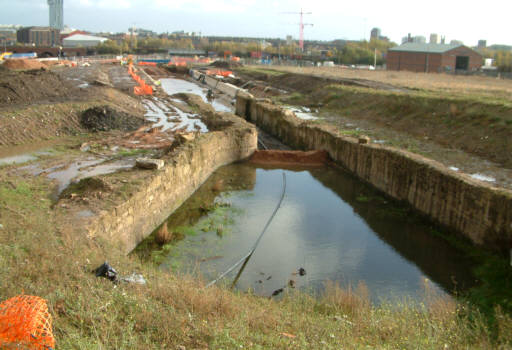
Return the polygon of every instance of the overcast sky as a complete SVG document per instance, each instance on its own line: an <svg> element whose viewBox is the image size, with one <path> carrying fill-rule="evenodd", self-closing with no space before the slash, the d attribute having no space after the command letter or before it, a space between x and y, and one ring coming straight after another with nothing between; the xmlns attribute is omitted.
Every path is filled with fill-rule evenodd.
<svg viewBox="0 0 512 350"><path fill-rule="evenodd" d="M466 45L475 46L479 39L486 39L489 44L512 44L510 29L511 0L492 0L487 2L471 0L431 0L427 1L395 0L338 1L318 0L312 1L270 0L64 0L64 23L71 27L91 31L127 31L131 25L160 32L183 30L201 32L205 35L215 35L284 38L288 34L298 39L299 31L299 15L287 14L282 12L298 12L301 8L313 14L305 16L305 22L315 24L305 28L305 38L322 40L345 39L357 40L367 38L372 27L380 27L383 33L397 43L409 32L429 38L430 32L445 35L448 41L455 39L462 40ZM48 25L48 8L46 0L0 0L0 24Z"/></svg>

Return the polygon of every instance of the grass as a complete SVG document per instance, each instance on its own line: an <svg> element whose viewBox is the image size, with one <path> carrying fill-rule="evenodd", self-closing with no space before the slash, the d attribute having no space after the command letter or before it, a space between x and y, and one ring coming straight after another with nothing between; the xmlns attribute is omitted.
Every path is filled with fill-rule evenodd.
<svg viewBox="0 0 512 350"><path fill-rule="evenodd" d="M407 72L403 71L399 72L393 71L373 71L357 70L323 67L293 67L273 66L272 69L276 71L311 75L319 77L353 79L364 79L389 84L419 92L433 92L439 95L464 96L485 100L512 101L511 97L512 89L512 80L506 79L497 79L489 77L465 76L457 76L446 74L430 74Z"/></svg>
<svg viewBox="0 0 512 350"><path fill-rule="evenodd" d="M323 121L343 128L343 125L337 125L339 117L346 116L356 121L363 121L374 126L375 132L382 128L398 131L409 136L407 141L389 140L392 144L416 153L423 153L419 143L413 139L424 140L457 149L486 158L506 167L512 166L512 157L507 150L512 131L512 105L510 101L499 103L495 101L485 101L469 96L441 96L437 93L418 91L407 93L332 84L328 84L307 95L284 95L280 98L282 102L305 106L322 105L322 114L329 116ZM340 130L343 134L358 137L362 132L355 130Z"/></svg>
<svg viewBox="0 0 512 350"><path fill-rule="evenodd" d="M7 170L0 169L0 300L23 293L47 298L54 323L54 331L59 349L198 349L344 349L429 349L506 348L512 346L512 320L509 314L493 307L495 322L489 326L484 315L467 303L440 299L432 295L422 306L405 300L400 304L371 305L364 285L343 289L334 284L327 284L325 293L317 298L293 290L278 301L216 287L205 289L201 281L177 274L164 272L149 264L144 264L135 256L126 256L113 243L99 237L90 239L67 219L70 213L58 206L52 209L49 196L54 186L43 177L12 177ZM140 271L148 281L148 285L140 286L121 283L116 286L106 279L97 278L90 272L107 259L123 275Z"/></svg>
<svg viewBox="0 0 512 350"><path fill-rule="evenodd" d="M270 69L257 67L245 68L246 67L242 68L236 69L242 73L245 72L253 74L256 73L263 74L271 76L280 76L286 73L284 73L274 69Z"/></svg>

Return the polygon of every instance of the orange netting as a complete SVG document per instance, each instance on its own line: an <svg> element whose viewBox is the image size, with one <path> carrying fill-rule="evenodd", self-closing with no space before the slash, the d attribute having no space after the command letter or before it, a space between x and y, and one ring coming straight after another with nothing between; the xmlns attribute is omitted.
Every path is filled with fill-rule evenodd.
<svg viewBox="0 0 512 350"><path fill-rule="evenodd" d="M46 301L40 297L34 296L21 295L12 298L0 303L0 348L15 348L17 349L25 347L29 349L45 350L52 349L56 346L52 331L52 319L47 307Z"/></svg>
<svg viewBox="0 0 512 350"><path fill-rule="evenodd" d="M153 88L145 83L144 79L140 78L134 71L133 66L132 64L129 64L128 69L129 73L132 77L139 85L139 86L134 87L134 93L137 95L152 95L153 93Z"/></svg>
<svg viewBox="0 0 512 350"><path fill-rule="evenodd" d="M216 75L226 77L233 74L233 72L232 71L220 70L208 70L207 69L206 74L211 75Z"/></svg>

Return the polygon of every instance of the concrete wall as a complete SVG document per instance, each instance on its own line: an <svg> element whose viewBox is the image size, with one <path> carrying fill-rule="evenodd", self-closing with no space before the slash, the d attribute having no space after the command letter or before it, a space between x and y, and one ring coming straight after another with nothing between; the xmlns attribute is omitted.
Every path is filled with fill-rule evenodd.
<svg viewBox="0 0 512 350"><path fill-rule="evenodd" d="M334 161L397 200L405 201L422 213L441 224L466 236L476 244L484 245L503 252L512 248L512 191L497 189L462 174L454 173L439 163L409 152L376 144L359 144L358 140L340 135L334 127L302 121L294 116L292 112L283 110L279 107L266 102L259 102L246 93L239 93L237 97L236 114L245 118L289 145L304 150L326 150Z"/></svg>
<svg viewBox="0 0 512 350"><path fill-rule="evenodd" d="M257 148L257 133L253 125L240 120L225 130L207 133L177 149L176 155L166 161L165 167L159 171L155 171L154 175L141 186L138 192L133 195L130 199L109 211L105 211L88 228L88 236L93 237L99 237L114 242L118 242L126 253L130 252L175 210L219 167L249 157Z"/></svg>
<svg viewBox="0 0 512 350"><path fill-rule="evenodd" d="M201 72L194 70L190 70L190 74L194 79L198 80L203 81L211 88L216 89L229 96L233 98L238 94L238 91L243 91L238 87L228 83L225 83L213 77L207 75Z"/></svg>

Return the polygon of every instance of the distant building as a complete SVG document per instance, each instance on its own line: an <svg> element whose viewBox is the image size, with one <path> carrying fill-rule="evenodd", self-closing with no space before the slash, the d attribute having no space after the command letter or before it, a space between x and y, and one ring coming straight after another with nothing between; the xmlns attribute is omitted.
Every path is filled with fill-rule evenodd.
<svg viewBox="0 0 512 350"><path fill-rule="evenodd" d="M59 45L60 41L60 30L55 28L47 27L27 27L17 30L17 41L20 43L38 46L44 46L49 47Z"/></svg>
<svg viewBox="0 0 512 350"><path fill-rule="evenodd" d="M11 25L0 25L0 46L13 46L16 44L17 40L17 30L22 27L21 26Z"/></svg>
<svg viewBox="0 0 512 350"><path fill-rule="evenodd" d="M477 47L480 49L486 48L487 46L487 41L485 40L479 40L478 43Z"/></svg>
<svg viewBox="0 0 512 350"><path fill-rule="evenodd" d="M134 30L135 34L140 38L155 38L159 35L157 33L150 30L142 29L143 28L138 28Z"/></svg>
<svg viewBox="0 0 512 350"><path fill-rule="evenodd" d="M383 36L382 37L380 28L373 28L371 31L370 40L374 39L375 40L389 41L389 38L385 36Z"/></svg>
<svg viewBox="0 0 512 350"><path fill-rule="evenodd" d="M72 31L63 32L61 31L60 35L60 39L61 41L67 38L76 34L89 35L89 33L85 31L76 30L72 30Z"/></svg>
<svg viewBox="0 0 512 350"><path fill-rule="evenodd" d="M379 39L379 38L381 35L381 29L379 28L374 28L371 30L371 34L370 38L373 39Z"/></svg>
<svg viewBox="0 0 512 350"><path fill-rule="evenodd" d="M476 71L482 66L483 58L479 53L463 45L430 44L410 43L405 43L400 46L389 49L387 56L387 70L401 70L417 72L441 72L461 70L466 71Z"/></svg>
<svg viewBox="0 0 512 350"><path fill-rule="evenodd" d="M63 46L66 48L71 48L82 47L86 48L90 47L94 47L108 40L107 38L88 35L80 34L74 34L62 40Z"/></svg>
<svg viewBox="0 0 512 350"><path fill-rule="evenodd" d="M463 45L463 42L459 40L451 40L450 43L450 45Z"/></svg>
<svg viewBox="0 0 512 350"><path fill-rule="evenodd" d="M63 6L63 1L65 0L48 0L49 10L49 26L56 29L63 30L64 28L64 24L63 13L64 15Z"/></svg>
<svg viewBox="0 0 512 350"><path fill-rule="evenodd" d="M430 35L430 39L429 43L432 44L440 44L441 42L441 36L438 34L433 33L431 34Z"/></svg>
<svg viewBox="0 0 512 350"><path fill-rule="evenodd" d="M287 35L286 38L286 44L289 46L293 44L293 39L292 35Z"/></svg>
<svg viewBox="0 0 512 350"><path fill-rule="evenodd" d="M411 36L411 34L409 32L407 36L402 38L402 44L407 43L415 43L422 44L426 43L426 38L423 36Z"/></svg>

